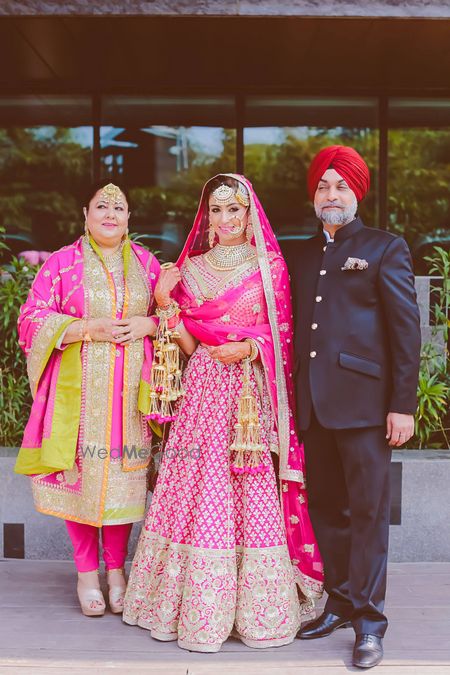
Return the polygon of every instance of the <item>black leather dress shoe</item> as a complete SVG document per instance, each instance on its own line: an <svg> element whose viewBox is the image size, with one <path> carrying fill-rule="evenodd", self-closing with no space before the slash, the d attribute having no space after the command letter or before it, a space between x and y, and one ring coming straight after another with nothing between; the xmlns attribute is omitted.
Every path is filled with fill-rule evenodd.
<svg viewBox="0 0 450 675"><path fill-rule="evenodd" d="M367 634L357 635L353 652L353 666L361 668L371 668L379 664L383 657L383 653L382 638L374 635Z"/></svg>
<svg viewBox="0 0 450 675"><path fill-rule="evenodd" d="M339 628L345 628L350 627L351 623L348 620L341 617L330 612L324 612L321 616L314 620L307 623L303 626L301 628L298 635L300 639L314 639L328 636L329 635Z"/></svg>

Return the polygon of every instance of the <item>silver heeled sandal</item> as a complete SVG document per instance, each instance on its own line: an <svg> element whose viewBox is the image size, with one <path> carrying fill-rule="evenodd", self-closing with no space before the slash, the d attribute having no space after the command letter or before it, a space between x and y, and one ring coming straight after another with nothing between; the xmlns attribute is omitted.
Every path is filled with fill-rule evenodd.
<svg viewBox="0 0 450 675"><path fill-rule="evenodd" d="M105 612L106 606L105 600L100 588L98 577L98 570L91 572L78 572L77 593L82 613L86 616L103 616Z"/></svg>
<svg viewBox="0 0 450 675"><path fill-rule="evenodd" d="M119 614L123 612L124 606L124 600L126 589L126 581L124 568L114 568L116 569L107 570L107 577L109 592L109 604L112 613ZM113 576L117 578L112 579Z"/></svg>

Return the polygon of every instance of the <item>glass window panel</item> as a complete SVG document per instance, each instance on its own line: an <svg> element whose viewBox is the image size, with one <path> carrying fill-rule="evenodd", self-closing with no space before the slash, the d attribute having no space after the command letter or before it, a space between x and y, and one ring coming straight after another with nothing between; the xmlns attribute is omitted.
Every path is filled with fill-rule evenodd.
<svg viewBox="0 0 450 675"><path fill-rule="evenodd" d="M127 187L130 193L131 212L130 230L138 233L142 241L154 250L161 251L161 259L170 260L177 256L192 224L203 184L216 173L236 170L236 140L233 98L144 98L115 96L106 98L103 105L101 139L102 176Z"/></svg>
<svg viewBox="0 0 450 675"><path fill-rule="evenodd" d="M82 202L87 185L91 182L93 129L89 124L91 117L91 99L87 97L66 97L19 96L0 98L0 223L6 228L9 245L14 253L29 249L42 250L53 250L74 240L83 229Z"/></svg>
<svg viewBox="0 0 450 675"><path fill-rule="evenodd" d="M377 123L377 107L375 99L346 98L324 98L298 97L294 98L278 97L249 97L246 102L245 115L245 126L271 126L294 127L298 126L319 127L375 127Z"/></svg>
<svg viewBox="0 0 450 675"><path fill-rule="evenodd" d="M212 126L228 128L235 126L235 102L233 97L150 97L128 96L108 96L103 99L102 106L102 121L104 125L121 126L148 126L159 125L182 126Z"/></svg>
<svg viewBox="0 0 450 675"><path fill-rule="evenodd" d="M389 157L388 170L388 189L389 229L406 237L412 252L416 274L424 274L427 270L427 264L423 256L429 255L436 244L450 250L449 208L450 196L450 99L404 99L396 98L389 101L389 121L388 144Z"/></svg>
<svg viewBox="0 0 450 675"><path fill-rule="evenodd" d="M441 128L449 127L450 113L450 99L413 99L391 98L389 101L389 128L418 128L422 127L429 128Z"/></svg>
<svg viewBox="0 0 450 675"><path fill-rule="evenodd" d="M0 98L0 126L22 126L53 125L64 127L76 127L90 125L92 121L92 102L90 97L76 96L34 95L25 95L13 97Z"/></svg>
<svg viewBox="0 0 450 675"><path fill-rule="evenodd" d="M361 204L360 214L367 225L377 225L377 185L379 136L377 126L377 99L333 98L279 98L254 97L246 102L244 139L245 172L255 187L284 249L292 239L309 237L316 233L318 223L307 193L306 176L311 159L323 147L334 144L350 145L360 152L371 169L372 186L369 194Z"/></svg>

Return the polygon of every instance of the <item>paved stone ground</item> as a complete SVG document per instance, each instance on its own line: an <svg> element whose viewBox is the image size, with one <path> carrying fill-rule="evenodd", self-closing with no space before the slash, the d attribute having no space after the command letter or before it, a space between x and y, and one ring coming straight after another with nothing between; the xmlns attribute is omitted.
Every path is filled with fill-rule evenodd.
<svg viewBox="0 0 450 675"><path fill-rule="evenodd" d="M305 642L297 640L292 645L259 651L248 648L238 641L230 638L218 654L196 654L179 649L175 643L162 643L152 639L147 631L122 624L121 618L108 613L102 618L88 618L81 615L76 596L72 563L19 560L1 560L0 568L0 674L18 673L31 674L103 674L112 671L125 674L212 675L332 675L355 671L362 672L350 666L354 632L350 629L338 631L327 639ZM394 563L390 565L387 610L391 624L385 640L385 660L376 670L376 675L431 675L450 674L450 563Z"/></svg>

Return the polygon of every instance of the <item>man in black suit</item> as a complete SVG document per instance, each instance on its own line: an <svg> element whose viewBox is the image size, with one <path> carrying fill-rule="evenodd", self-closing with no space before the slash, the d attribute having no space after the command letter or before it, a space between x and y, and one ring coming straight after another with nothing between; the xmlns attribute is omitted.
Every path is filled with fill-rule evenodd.
<svg viewBox="0 0 450 675"><path fill-rule="evenodd" d="M404 240L388 232L366 227L357 215L358 203L369 189L369 170L363 159L352 149L341 145L321 150L312 163L308 177L308 187L321 225L316 236L304 242L290 269L294 297L297 412L297 423L305 444L306 472L310 514L324 563L327 600L324 612L319 618L303 626L299 634L302 639L324 637L338 628L352 624L356 634L353 662L356 667L369 668L380 662L383 656L382 639L387 627L387 619L383 613L386 584L390 502L389 492L391 448L403 445L413 434L420 352L420 325L410 253Z"/></svg>

